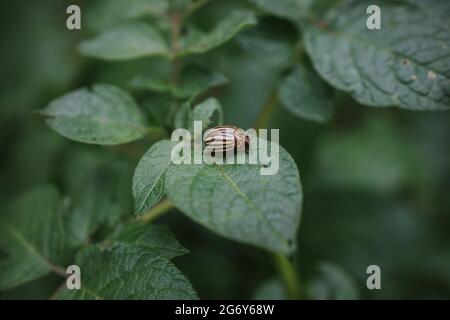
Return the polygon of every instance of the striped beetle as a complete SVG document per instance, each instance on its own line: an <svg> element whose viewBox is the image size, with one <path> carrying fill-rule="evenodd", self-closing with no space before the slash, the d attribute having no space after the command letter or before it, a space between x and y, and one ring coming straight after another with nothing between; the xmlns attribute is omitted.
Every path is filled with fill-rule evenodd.
<svg viewBox="0 0 450 320"><path fill-rule="evenodd" d="M218 126L208 130L205 134L205 139L206 150L208 150L213 157L216 152L224 154L231 151L237 152L239 150L249 151L249 146L250 140L243 129L238 128L234 126Z"/></svg>

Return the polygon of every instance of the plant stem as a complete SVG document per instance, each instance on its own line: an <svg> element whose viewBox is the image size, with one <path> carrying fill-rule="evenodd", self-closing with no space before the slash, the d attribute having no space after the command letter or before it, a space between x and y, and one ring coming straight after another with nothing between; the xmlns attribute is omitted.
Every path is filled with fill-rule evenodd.
<svg viewBox="0 0 450 320"><path fill-rule="evenodd" d="M297 271L293 265L286 256L279 254L273 254L273 259L282 279L287 292L289 298L295 300L300 299L300 286L299 277ZM277 90L275 87L266 101L259 115L255 125L255 129L257 130L264 127L268 124L271 115L274 109L278 102L278 95Z"/></svg>
<svg viewBox="0 0 450 320"><path fill-rule="evenodd" d="M60 292L62 292L66 286L66 281L63 281L56 289L51 295L49 298L49 300L56 300Z"/></svg>
<svg viewBox="0 0 450 320"><path fill-rule="evenodd" d="M179 46L179 39L180 31L182 20L182 14L178 12L174 12L169 15L170 25L170 42L171 52L172 66L171 83L174 87L178 83L180 70L180 62L177 57L177 55L180 49Z"/></svg>
<svg viewBox="0 0 450 320"><path fill-rule="evenodd" d="M271 115L274 109L278 102L278 95L277 90L278 89L274 88L269 96L266 101L259 114L255 124L255 129L257 130L264 127L268 124Z"/></svg>
<svg viewBox="0 0 450 320"><path fill-rule="evenodd" d="M53 272L64 278L68 277L67 276L66 272L62 267L56 266L52 264L49 265L49 266L52 272Z"/></svg>
<svg viewBox="0 0 450 320"><path fill-rule="evenodd" d="M301 298L300 291L299 279L297 271L293 265L285 255L279 254L274 254L273 257L275 263L278 269L283 282L287 292L289 299L297 300Z"/></svg>
<svg viewBox="0 0 450 320"><path fill-rule="evenodd" d="M138 221L148 222L152 221L161 215L167 212L173 208L174 208L173 204L167 199L165 199L160 202L154 207L140 217L139 216Z"/></svg>

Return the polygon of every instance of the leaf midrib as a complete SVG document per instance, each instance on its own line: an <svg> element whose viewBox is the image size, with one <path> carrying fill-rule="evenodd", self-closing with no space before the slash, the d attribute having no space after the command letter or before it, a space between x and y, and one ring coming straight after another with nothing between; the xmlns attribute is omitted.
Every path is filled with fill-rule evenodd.
<svg viewBox="0 0 450 320"><path fill-rule="evenodd" d="M216 166L219 172L224 178L231 186L254 210L257 214L258 219L266 224L281 241L288 247L289 247L288 243L281 233L276 230L272 225L266 218L263 213L254 203L237 185L223 170L221 167L216 164L215 165Z"/></svg>
<svg viewBox="0 0 450 320"><path fill-rule="evenodd" d="M45 256L41 254L37 248L30 242L29 242L23 234L23 233L11 226L9 226L9 231L12 236L18 241L18 243L22 245L26 250L28 252L33 256L34 256L44 264L48 267L49 271L52 271L56 269L56 268L60 268L48 260Z"/></svg>

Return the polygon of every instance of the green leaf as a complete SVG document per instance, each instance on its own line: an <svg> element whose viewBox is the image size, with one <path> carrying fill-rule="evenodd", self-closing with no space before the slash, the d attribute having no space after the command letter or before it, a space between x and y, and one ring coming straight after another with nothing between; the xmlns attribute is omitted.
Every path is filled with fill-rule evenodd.
<svg viewBox="0 0 450 320"><path fill-rule="evenodd" d="M77 247L97 238L99 233L109 233L123 217L128 217L132 207L132 199L129 188L130 188L133 165L107 150L93 150L70 153L64 167L64 185L70 201L67 208L65 217L68 241L71 247Z"/></svg>
<svg viewBox="0 0 450 320"><path fill-rule="evenodd" d="M46 123L53 129L67 138L77 141L86 143L110 145L125 143L141 138L148 132L143 115L135 101L129 94L117 87L111 85L99 84L93 86L91 91L85 88L74 91L54 100L44 109L40 113L47 118Z"/></svg>
<svg viewBox="0 0 450 320"><path fill-rule="evenodd" d="M80 267L82 274L81 290L71 290L65 289L59 294L60 299L106 300L115 299L197 299L197 295L188 279L166 258L153 252L142 246L125 245L119 243L107 248L101 248L95 245L91 245L81 250L77 256L75 262Z"/></svg>
<svg viewBox="0 0 450 320"><path fill-rule="evenodd" d="M206 33L196 29L190 28L186 37L182 39L182 46L179 55L185 55L205 52L221 45L232 38L241 31L252 26L256 25L257 21L253 13L248 11L234 11L224 19L220 21L214 29Z"/></svg>
<svg viewBox="0 0 450 320"><path fill-rule="evenodd" d="M143 247L169 259L186 254L190 252L180 244L166 226L147 224L149 223L133 223L131 224L127 224L118 236L116 241L127 244L133 244L137 246Z"/></svg>
<svg viewBox="0 0 450 320"><path fill-rule="evenodd" d="M448 67L450 63L450 35L449 30L440 25L438 21L415 5L398 1L354 1L344 1L328 13L323 21L309 27L304 36L305 45L316 69L324 79L337 88L348 92L360 103L372 106L394 106L414 110L441 110L450 108L450 75ZM364 14L368 6L373 4L381 6L381 30L370 30L365 26L368 15Z"/></svg>
<svg viewBox="0 0 450 320"><path fill-rule="evenodd" d="M222 124L223 120L223 114L221 106L218 100L214 98L210 98L197 105L191 110L190 102L183 104L180 109L175 116L174 122L175 128L185 128L193 132L194 126L194 121L202 121L202 130L204 130L211 126L214 123L218 125ZM215 115L217 115L217 119L213 119Z"/></svg>
<svg viewBox="0 0 450 320"><path fill-rule="evenodd" d="M57 190L50 186L44 185L35 188L18 197L7 209L2 216L2 221L0 225L0 246L8 254L5 259L0 260L0 290L9 289L41 277L63 266L67 259L66 235L63 223L62 213L59 207L59 196Z"/></svg>
<svg viewBox="0 0 450 320"><path fill-rule="evenodd" d="M135 202L135 207L134 211L135 215L139 216L145 213L149 210L163 197L165 193L164 178L166 171L171 164L171 158L172 142L167 140L161 140L153 145L144 155L139 162L136 168L133 178L133 194Z"/></svg>
<svg viewBox="0 0 450 320"><path fill-rule="evenodd" d="M430 14L433 19L435 18L439 20L439 24L440 23L448 29L450 29L450 21L448 18L448 14L450 11L450 2L445 0L406 0L417 5L421 7L425 11Z"/></svg>
<svg viewBox="0 0 450 320"><path fill-rule="evenodd" d="M258 300L287 300L288 296L285 291L283 283L279 279L273 278L275 279L269 279L265 281L259 286L254 294L253 299Z"/></svg>
<svg viewBox="0 0 450 320"><path fill-rule="evenodd" d="M164 56L168 54L168 48L166 42L157 29L151 25L138 21L128 21L120 24L101 33L94 38L82 42L79 47L79 51L84 55L107 60L127 60L141 57L156 56Z"/></svg>
<svg viewBox="0 0 450 320"><path fill-rule="evenodd" d="M283 79L280 85L279 92L281 104L288 110L295 115L301 118L322 123L327 122L331 119L333 112L332 90L311 70L303 65L297 65L294 70Z"/></svg>
<svg viewBox="0 0 450 320"><path fill-rule="evenodd" d="M214 122L213 117L216 112L217 114L217 121L216 121L218 125L222 124L223 120L223 114L221 106L217 99L213 98L210 98L195 106L192 111L191 118L191 122L189 128L192 132L193 128L193 121L202 121L202 129L204 130L208 128Z"/></svg>
<svg viewBox="0 0 450 320"><path fill-rule="evenodd" d="M175 12L178 11L183 11L194 1L199 1L197 0L166 0L168 3L169 7L169 11Z"/></svg>
<svg viewBox="0 0 450 320"><path fill-rule="evenodd" d="M98 0L94 2L93 6L86 11L86 20L89 30L93 29L97 31L108 28L124 20L140 18L148 16L161 17L165 14L168 8L168 4L166 0L130 0L126 1L120 0Z"/></svg>
<svg viewBox="0 0 450 320"><path fill-rule="evenodd" d="M183 103L178 109L174 115L173 120L173 126L176 128L189 128L191 124L192 120L192 116L191 103L190 101Z"/></svg>
<svg viewBox="0 0 450 320"><path fill-rule="evenodd" d="M177 83L175 85L172 80L170 70L165 70L160 73L152 71L152 73L144 74L138 76L131 81L131 86L138 89L147 89L158 92L167 92L178 98L188 98L196 94L199 94L204 92L211 88L225 84L229 81L227 78L221 74L213 72L205 68L194 65L188 65L182 69Z"/></svg>
<svg viewBox="0 0 450 320"><path fill-rule="evenodd" d="M318 267L319 274L314 277L307 285L308 298L322 300L351 300L358 299L359 294L358 291L358 287L354 279L344 270L336 264L328 262L323 262Z"/></svg>
<svg viewBox="0 0 450 320"><path fill-rule="evenodd" d="M276 16L284 18L291 19L295 20L307 17L312 1L310 0L254 0L248 0L254 4L263 11Z"/></svg>
<svg viewBox="0 0 450 320"><path fill-rule="evenodd" d="M224 237L251 244L273 251L288 254L295 250L295 240L300 218L302 195L298 171L294 161L286 151L279 147L279 172L274 175L260 175L261 164L251 164L197 165L183 164L170 166L166 173L165 182L167 195L177 208L193 220L214 232Z"/></svg>
<svg viewBox="0 0 450 320"><path fill-rule="evenodd" d="M298 41L298 32L294 26L289 22L271 18L266 18L259 21L257 26L241 33L237 37L238 42L244 50L246 50L248 55L256 56L258 60L269 66L284 66L288 64L294 53L295 46Z"/></svg>

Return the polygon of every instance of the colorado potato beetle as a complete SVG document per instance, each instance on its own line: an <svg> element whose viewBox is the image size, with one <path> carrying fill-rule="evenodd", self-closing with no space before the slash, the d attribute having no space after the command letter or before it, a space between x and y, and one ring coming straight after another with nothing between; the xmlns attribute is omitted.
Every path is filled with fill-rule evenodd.
<svg viewBox="0 0 450 320"><path fill-rule="evenodd" d="M208 130L205 135L205 141L206 149L213 155L216 153L226 153L232 151L236 152L239 150L243 150L248 153L250 140L243 129L238 128L234 126L218 126Z"/></svg>

